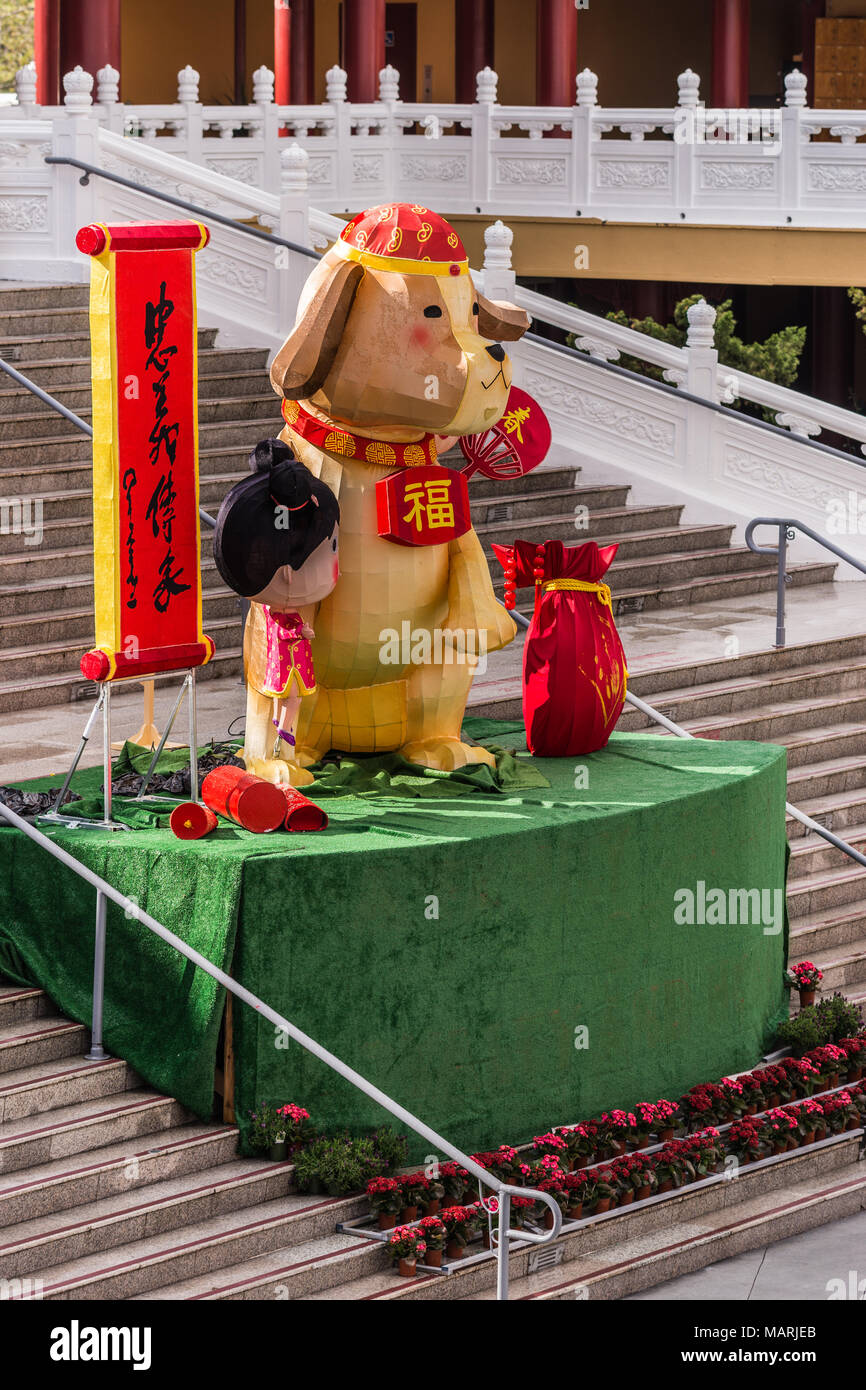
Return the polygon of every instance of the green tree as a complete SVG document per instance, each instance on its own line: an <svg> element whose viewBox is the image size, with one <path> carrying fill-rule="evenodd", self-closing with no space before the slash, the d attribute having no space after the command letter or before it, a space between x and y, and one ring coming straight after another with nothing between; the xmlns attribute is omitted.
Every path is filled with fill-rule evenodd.
<svg viewBox="0 0 866 1390"><path fill-rule="evenodd" d="M0 91L13 91L15 74L19 68L30 62L34 55L34 0L0 0Z"/></svg>
<svg viewBox="0 0 866 1390"><path fill-rule="evenodd" d="M716 306L715 341L720 363L727 367L785 386L792 386L796 382L807 333L806 327L789 326L769 336L764 342L746 343L736 332L736 322L731 306L733 301L726 299ZM679 301L675 307L673 322L664 326L650 317L639 320L631 318L622 310L610 311L606 319L681 348L686 344L688 328L687 310L704 297L695 293ZM620 360L621 365L659 380L663 379L662 369L625 355ZM866 306L862 316L866 320Z"/></svg>

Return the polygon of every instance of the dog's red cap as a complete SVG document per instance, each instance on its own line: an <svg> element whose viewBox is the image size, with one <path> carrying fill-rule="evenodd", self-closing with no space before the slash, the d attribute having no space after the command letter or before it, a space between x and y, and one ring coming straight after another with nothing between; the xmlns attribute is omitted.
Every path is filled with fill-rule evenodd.
<svg viewBox="0 0 866 1390"><path fill-rule="evenodd" d="M371 267L409 273L456 275L468 273L468 257L460 238L447 221L435 212L415 204L399 203L375 207L360 213L347 224L334 247L340 255Z"/></svg>

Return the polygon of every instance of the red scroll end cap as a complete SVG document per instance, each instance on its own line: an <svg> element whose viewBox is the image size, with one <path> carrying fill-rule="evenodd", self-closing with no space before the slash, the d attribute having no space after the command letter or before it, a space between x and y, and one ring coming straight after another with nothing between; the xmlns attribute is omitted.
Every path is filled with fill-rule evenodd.
<svg viewBox="0 0 866 1390"><path fill-rule="evenodd" d="M111 664L105 653L98 649L87 652L81 659L80 664L81 672L87 680L100 681L107 679L111 671Z"/></svg>
<svg viewBox="0 0 866 1390"><path fill-rule="evenodd" d="M107 244L107 237L104 227L99 224L90 224L79 229L76 235L76 246L83 253L91 256L100 254L105 248Z"/></svg>

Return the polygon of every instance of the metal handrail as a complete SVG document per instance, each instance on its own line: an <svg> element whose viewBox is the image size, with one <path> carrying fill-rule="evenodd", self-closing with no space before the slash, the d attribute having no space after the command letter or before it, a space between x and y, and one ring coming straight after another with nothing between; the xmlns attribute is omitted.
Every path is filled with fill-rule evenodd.
<svg viewBox="0 0 866 1390"><path fill-rule="evenodd" d="M44 157L45 164L67 165L85 171L79 182L86 187L93 174L125 187L179 207L198 216L212 220L259 239L278 244L305 256L319 260L322 254L315 250L217 212L126 178L94 165L69 157L49 155Z"/></svg>
<svg viewBox="0 0 866 1390"><path fill-rule="evenodd" d="M778 565L777 582L776 639L774 645L779 648L786 646L785 617L785 587L788 580L786 569L787 541L795 539L794 532L798 530L866 575L866 564L830 541L807 525L797 520L771 517L757 517L749 522L745 531L745 542L752 552L761 555L777 556ZM762 547L753 542L753 532L760 525L776 526L779 531L779 543L777 547Z"/></svg>
<svg viewBox="0 0 866 1390"><path fill-rule="evenodd" d="M856 465L866 467L866 458L849 453L805 436L794 436L788 429L707 399L685 389L655 379L603 359L594 357L582 351L532 332L526 332L521 341L527 341L579 359L586 364L628 379L681 400L685 400L740 423L755 427L820 452Z"/></svg>
<svg viewBox="0 0 866 1390"><path fill-rule="evenodd" d="M526 1244L545 1244L557 1238L562 1226L562 1210L550 1195L538 1189L519 1187L501 1181L413 1114L269 1006L142 909L134 899L129 899L0 801L0 815L97 891L91 1051L88 1055L97 1058L106 1056L102 1048L102 1029L107 899L115 903L124 913L138 921L279 1029L441 1152L447 1154L499 1197L499 1224L492 1234L497 1256L497 1300L508 1299L509 1242L514 1240L515 1250ZM511 1196L531 1196L552 1210L553 1229L536 1233L510 1227Z"/></svg>

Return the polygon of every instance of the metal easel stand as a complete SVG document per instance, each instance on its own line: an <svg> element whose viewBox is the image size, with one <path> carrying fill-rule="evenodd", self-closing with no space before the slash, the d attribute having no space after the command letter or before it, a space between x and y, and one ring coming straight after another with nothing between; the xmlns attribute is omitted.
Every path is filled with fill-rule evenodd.
<svg viewBox="0 0 866 1390"><path fill-rule="evenodd" d="M85 727L71 765L51 810L37 817L37 821L64 825L68 828L88 828L118 831L132 828L112 818L111 759L111 686L127 679L140 683L140 677L131 677L112 682L100 682L98 696ZM102 820L61 814L63 799L69 787L100 713L102 717L103 735L104 813ZM140 790L135 799L141 801L172 728L185 692L189 691L190 799L198 801L196 689L194 668L186 673L169 720L158 747L154 752ZM186 798L161 795L159 799L181 801Z"/></svg>

